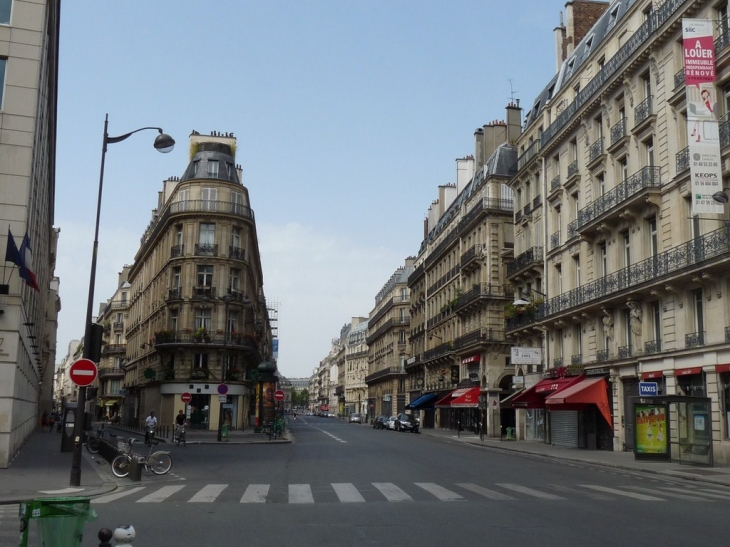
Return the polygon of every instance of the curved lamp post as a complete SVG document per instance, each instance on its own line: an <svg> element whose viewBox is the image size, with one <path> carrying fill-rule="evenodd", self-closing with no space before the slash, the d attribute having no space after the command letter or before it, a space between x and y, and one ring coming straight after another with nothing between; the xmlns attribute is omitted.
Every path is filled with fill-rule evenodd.
<svg viewBox="0 0 730 547"><path fill-rule="evenodd" d="M95 237L93 246L87 307L83 353L84 358L91 358L96 351L91 342L94 337L94 329L92 321L95 281L97 261L98 241L105 161L105 156L108 144L114 144L125 140L135 133L148 129L157 130L159 134L154 141L154 148L163 153L168 153L174 148L175 142L173 138L166 134L158 127L144 127L116 137L110 137L108 133L108 113L105 118L100 172L95 227ZM81 440L85 419L86 387L80 386L78 392L78 398L74 428L74 446L70 482L70 486L80 486L81 472L80 468L82 452L82 445Z"/></svg>

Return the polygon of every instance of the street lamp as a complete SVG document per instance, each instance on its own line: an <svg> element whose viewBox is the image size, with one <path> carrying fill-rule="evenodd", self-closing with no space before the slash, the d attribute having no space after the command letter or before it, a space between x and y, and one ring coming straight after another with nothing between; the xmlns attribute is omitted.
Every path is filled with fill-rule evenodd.
<svg viewBox="0 0 730 547"><path fill-rule="evenodd" d="M514 306L525 306L530 304L529 298L529 294L528 294L523 291L515 300L513 303ZM534 289L530 289L535 293L545 298L546 294L543 293Z"/></svg>
<svg viewBox="0 0 730 547"><path fill-rule="evenodd" d="M154 141L154 148L163 153L168 153L174 148L175 142L173 138L166 134L158 127L144 127L116 137L109 137L108 132L108 113L105 117L98 194L95 228L95 237L93 246L87 306L83 352L83 357L88 359L94 355L97 335L92 319L98 248L98 240L105 160L107 145L117 143L125 140L133 134L143 130L152 129L157 130L159 134ZM82 449L81 440L85 420L86 386L80 386L78 392L77 413L74 424L74 444L70 482L70 486L80 486L81 474L81 461Z"/></svg>

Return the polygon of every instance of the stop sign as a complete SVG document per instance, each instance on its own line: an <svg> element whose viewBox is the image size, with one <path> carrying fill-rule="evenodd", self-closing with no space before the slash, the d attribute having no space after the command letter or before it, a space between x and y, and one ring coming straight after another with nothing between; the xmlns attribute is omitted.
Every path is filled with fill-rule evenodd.
<svg viewBox="0 0 730 547"><path fill-rule="evenodd" d="M280 390L276 390L274 394L274 398L275 400L280 402L284 400L285 399L285 395L284 391Z"/></svg>
<svg viewBox="0 0 730 547"><path fill-rule="evenodd" d="M69 369L69 377L73 383L80 387L84 387L93 383L97 376L98 372L96 364L89 359L83 358L73 362Z"/></svg>
<svg viewBox="0 0 730 547"><path fill-rule="evenodd" d="M190 393L186 392L185 392L181 394L180 398L183 403L187 404L191 402L192 400L192 396Z"/></svg>

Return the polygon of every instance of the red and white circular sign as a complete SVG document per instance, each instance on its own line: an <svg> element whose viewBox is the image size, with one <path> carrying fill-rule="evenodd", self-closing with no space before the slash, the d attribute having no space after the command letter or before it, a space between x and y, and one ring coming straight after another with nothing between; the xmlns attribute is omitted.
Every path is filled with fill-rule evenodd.
<svg viewBox="0 0 730 547"><path fill-rule="evenodd" d="M192 396L190 393L186 392L185 392L181 394L180 398L183 403L187 404L191 402L192 400Z"/></svg>
<svg viewBox="0 0 730 547"><path fill-rule="evenodd" d="M80 387L84 387L93 383L97 376L98 372L96 364L89 359L83 358L73 362L69 369L69 377L73 383Z"/></svg>
<svg viewBox="0 0 730 547"><path fill-rule="evenodd" d="M280 390L276 390L274 394L274 398L275 400L280 402L284 400L285 399L285 395L284 391Z"/></svg>

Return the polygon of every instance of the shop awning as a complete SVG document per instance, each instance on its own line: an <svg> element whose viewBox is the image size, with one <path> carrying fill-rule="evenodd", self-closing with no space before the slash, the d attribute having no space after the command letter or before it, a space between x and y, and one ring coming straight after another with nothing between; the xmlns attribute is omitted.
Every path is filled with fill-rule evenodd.
<svg viewBox="0 0 730 547"><path fill-rule="evenodd" d="M533 386L525 390L513 399L511 404L512 408L528 408L532 409L539 408L545 408L545 397L568 387L581 380L584 376L572 376L574 377L551 378L545 378Z"/></svg>
<svg viewBox="0 0 730 547"><path fill-rule="evenodd" d="M478 386L476 386L469 389L464 393L451 401L451 408L477 408L479 403L480 389Z"/></svg>
<svg viewBox="0 0 730 547"><path fill-rule="evenodd" d="M523 388L521 388L516 391L500 401L500 408L512 408L512 401L517 397L522 394L526 390Z"/></svg>
<svg viewBox="0 0 730 547"><path fill-rule="evenodd" d="M436 393L427 393L420 396L413 401L404 407L407 410L418 410L427 407L432 407L432 404L437 395Z"/></svg>
<svg viewBox="0 0 730 547"><path fill-rule="evenodd" d="M611 411L608 400L608 386L605 378L584 378L583 380L557 392L547 397L545 403L552 410L581 410L592 404L597 406L599 410L610 426L613 427L612 420Z"/></svg>
<svg viewBox="0 0 730 547"><path fill-rule="evenodd" d="M453 401L468 391L473 388L458 388L453 391L441 399L436 402L434 406L437 408L450 408Z"/></svg>

